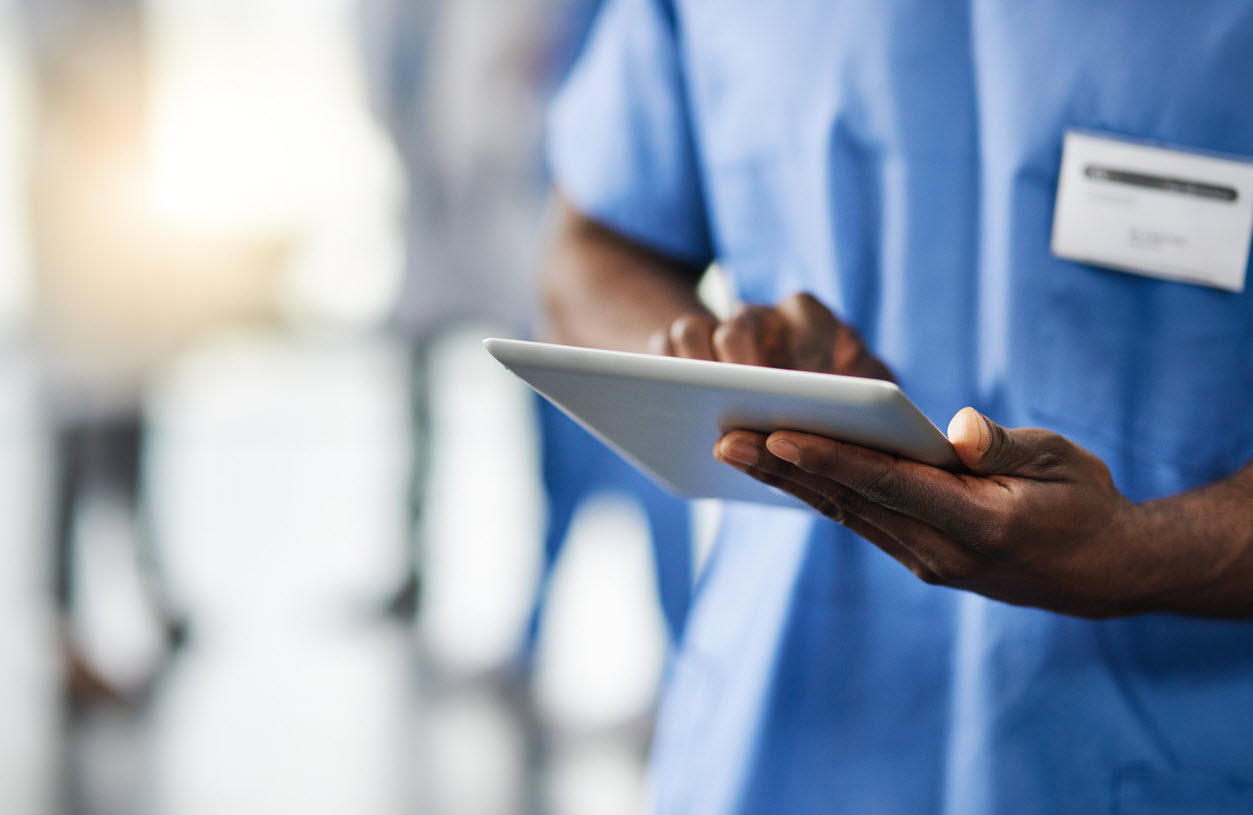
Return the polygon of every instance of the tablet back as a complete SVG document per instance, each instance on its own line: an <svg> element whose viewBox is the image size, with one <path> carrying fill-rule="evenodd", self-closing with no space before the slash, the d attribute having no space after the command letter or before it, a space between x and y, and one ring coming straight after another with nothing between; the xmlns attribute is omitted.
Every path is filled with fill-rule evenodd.
<svg viewBox="0 0 1253 815"><path fill-rule="evenodd" d="M792 496L762 484L713 458L712 448L722 434L735 428L768 432L778 429L796 429L846 440L939 466L959 467L954 451L944 435L891 383L875 380L491 338L483 344L496 359L624 457L666 487L685 497L729 499L796 507L804 505Z"/></svg>

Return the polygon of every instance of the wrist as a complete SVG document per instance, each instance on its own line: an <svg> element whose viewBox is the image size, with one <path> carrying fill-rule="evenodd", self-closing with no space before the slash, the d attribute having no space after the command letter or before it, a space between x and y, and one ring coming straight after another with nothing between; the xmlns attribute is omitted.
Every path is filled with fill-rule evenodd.
<svg viewBox="0 0 1253 815"><path fill-rule="evenodd" d="M1168 498L1132 505L1126 530L1133 552L1142 553L1130 567L1144 575L1144 589L1129 605L1128 614L1159 613L1241 618L1253 617L1253 531L1247 517L1247 498L1236 503L1222 490L1213 487Z"/></svg>

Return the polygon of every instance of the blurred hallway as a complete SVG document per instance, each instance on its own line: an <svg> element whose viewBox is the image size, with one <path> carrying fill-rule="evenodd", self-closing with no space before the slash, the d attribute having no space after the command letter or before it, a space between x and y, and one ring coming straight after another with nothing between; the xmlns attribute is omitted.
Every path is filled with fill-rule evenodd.
<svg viewBox="0 0 1253 815"><path fill-rule="evenodd" d="M664 633L655 607L644 522L613 500L599 503L578 521L571 553L554 587L553 617L541 645L535 681L529 686L506 668L525 621L540 521L532 461L527 461L528 399L478 348L478 335L463 332L439 346L435 376L440 380L435 457L446 476L433 500L428 606L418 630L384 620L373 607L393 581L403 544L404 420L399 351L371 341L306 341L260 336L227 338L185 359L157 389L151 403L156 518L173 592L193 623L189 644L163 669L150 704L133 716L103 708L69 721L57 707L54 657L40 543L43 449L30 371L17 353L3 357L0 426L9 455L0 460L0 543L6 568L0 598L0 661L8 681L0 700L0 810L9 813L410 813L507 815L511 813L633 813L640 808L651 699L663 661ZM121 676L155 657L155 631L137 596L126 527L103 495L79 519L79 533L93 536L84 568L84 621L89 647Z"/></svg>
<svg viewBox="0 0 1253 815"><path fill-rule="evenodd" d="M144 9L144 61L151 71L143 125L126 142L140 158L126 166L93 158L107 184L76 184L73 171L58 175L66 195L89 201L90 224L125 222L131 255L93 239L37 239L30 199L40 92L31 60L42 34L79 36L110 16L113 6L82 0L28 0L0 8L0 440L0 737L0 811L8 815L168 815L280 812L447 815L623 815L641 810L653 702L667 656L645 523L636 508L611 496L594 500L576 516L531 666L519 656L539 572L544 515L531 395L481 350L481 337L507 329L468 325L435 341L431 358L431 491L422 520L422 612L416 625L381 613L409 563L408 488L414 453L408 388L411 350L383 328L401 282L403 180L398 160L369 114L353 38L354 0L292 5L284 1L128 0L117 8ZM168 657L135 545L140 528L123 490L91 478L71 517L71 623L87 660L118 688L147 691L135 708L61 705L62 662L50 556L59 417L49 410L39 328L48 311L47 258L69 248L71 273L104 265L91 284L67 283L60 291L125 335L150 323L163 343L128 393L148 421L144 475L162 598L188 627L187 643ZM67 99L94 100L96 70L85 62ZM77 349L90 364L103 350L94 339ZM87 142L94 129L49 129ZM43 216L63 228L60 206L49 206ZM69 39L55 55L79 53ZM65 169L51 149L46 167ZM36 10L40 27L22 24Z"/></svg>

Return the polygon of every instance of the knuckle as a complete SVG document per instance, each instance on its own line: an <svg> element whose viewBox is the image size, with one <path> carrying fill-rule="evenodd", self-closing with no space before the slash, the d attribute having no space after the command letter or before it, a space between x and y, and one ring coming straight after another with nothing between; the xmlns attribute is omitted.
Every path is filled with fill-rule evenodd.
<svg viewBox="0 0 1253 815"><path fill-rule="evenodd" d="M748 467L747 472L756 479L769 486L784 489L787 485L787 481L782 476L779 471L775 469L768 464L759 464Z"/></svg>
<svg viewBox="0 0 1253 815"><path fill-rule="evenodd" d="M868 502L865 497L853 490L840 486L835 486L824 492L825 499L833 505L839 508L841 515L864 516Z"/></svg>
<svg viewBox="0 0 1253 815"><path fill-rule="evenodd" d="M806 290L793 295L789 299L789 303L792 309L808 321L830 327L839 322L830 309L814 295Z"/></svg>
<svg viewBox="0 0 1253 815"><path fill-rule="evenodd" d="M893 507L899 504L901 496L901 486L900 477L894 466L889 466L874 470L860 485L859 492L874 503L889 507Z"/></svg>
<svg viewBox="0 0 1253 815"><path fill-rule="evenodd" d="M849 516L858 516L864 505L864 501L850 490L839 485L830 485L819 493L820 498L814 506L820 513L842 524L846 521Z"/></svg>
<svg viewBox="0 0 1253 815"><path fill-rule="evenodd" d="M1098 456L1087 449L1061 436L1056 436L1055 468L1060 475L1068 479L1081 479L1105 489L1114 488L1113 477L1108 465Z"/></svg>
<svg viewBox="0 0 1253 815"><path fill-rule="evenodd" d="M1037 473L1050 474L1064 467L1070 458L1072 448L1069 442L1062 436L1045 430L1032 430L1022 434L1019 438L1021 453L1016 464L1029 464ZM994 425L994 442L1000 445L1000 449L1004 449L1012 444L1006 430Z"/></svg>
<svg viewBox="0 0 1253 815"><path fill-rule="evenodd" d="M715 330L711 337L711 343L717 357L724 361L732 361L733 352L742 342L740 333L728 322L721 325Z"/></svg>
<svg viewBox="0 0 1253 815"><path fill-rule="evenodd" d="M727 342L753 333L757 319L751 312L741 311L719 324L712 333L715 341Z"/></svg>
<svg viewBox="0 0 1253 815"><path fill-rule="evenodd" d="M753 356L755 351L760 345L760 336L762 332L762 317L760 307L746 307L730 318L715 327L712 333L711 340L713 347L719 358L729 361L742 361Z"/></svg>
<svg viewBox="0 0 1253 815"><path fill-rule="evenodd" d="M859 353L865 352L864 342L860 334L851 325L844 321L833 318L834 323L833 330L836 342L850 349L850 353L854 352Z"/></svg>
<svg viewBox="0 0 1253 815"><path fill-rule="evenodd" d="M672 323L670 330L670 336L673 341L686 344L691 344L708 338L714 330L715 324L711 319L702 315L692 314L687 314L679 317Z"/></svg>
<svg viewBox="0 0 1253 815"><path fill-rule="evenodd" d="M813 505L814 509L822 515L838 523L843 524L846 518L844 509L840 503L834 500L829 495L822 495Z"/></svg>
<svg viewBox="0 0 1253 815"><path fill-rule="evenodd" d="M839 322L833 329L834 336L833 345L833 362L841 372L856 372L866 365L870 357L869 351L856 331L845 323Z"/></svg>
<svg viewBox="0 0 1253 815"><path fill-rule="evenodd" d="M728 319L724 321L723 325L744 327L753 325L760 321L762 314L766 309L763 305L748 303L739 306Z"/></svg>
<svg viewBox="0 0 1253 815"><path fill-rule="evenodd" d="M699 331L712 330L715 324L713 319L705 315L692 313L680 315L674 322L672 329L682 334L694 331Z"/></svg>
<svg viewBox="0 0 1253 815"><path fill-rule="evenodd" d="M1089 452L1085 451L1087 460L1096 480L1096 483L1106 490L1114 490L1116 489L1112 473L1107 464L1097 456Z"/></svg>
<svg viewBox="0 0 1253 815"><path fill-rule="evenodd" d="M812 313L816 307L820 307L820 305L814 296L808 292L801 291L789 295L779 302L780 309L794 314L806 315Z"/></svg>
<svg viewBox="0 0 1253 815"><path fill-rule="evenodd" d="M851 490L837 484L831 484L825 489L819 490L817 503L813 506L819 512L838 523L843 523L851 515L857 515L862 506L856 503L856 496Z"/></svg>
<svg viewBox="0 0 1253 815"><path fill-rule="evenodd" d="M1033 463L1040 469L1046 472L1053 472L1064 466L1066 459L1064 451L1053 441L1049 441L1038 450Z"/></svg>

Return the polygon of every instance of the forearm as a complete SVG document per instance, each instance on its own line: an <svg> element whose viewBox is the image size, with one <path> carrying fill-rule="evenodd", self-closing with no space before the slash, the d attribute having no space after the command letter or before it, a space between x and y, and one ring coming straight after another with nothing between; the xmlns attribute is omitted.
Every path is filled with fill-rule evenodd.
<svg viewBox="0 0 1253 815"><path fill-rule="evenodd" d="M696 295L696 285L703 270L681 264L635 243L580 214L564 197L554 195L551 235L541 271L544 312L543 336L547 340L566 344L642 352L649 350L649 338L684 313L708 313Z"/></svg>
<svg viewBox="0 0 1253 815"><path fill-rule="evenodd" d="M1142 545L1152 548L1170 564L1177 585L1149 598L1147 610L1205 616L1253 619L1253 462L1244 469L1221 481L1175 496L1146 503L1139 507Z"/></svg>

